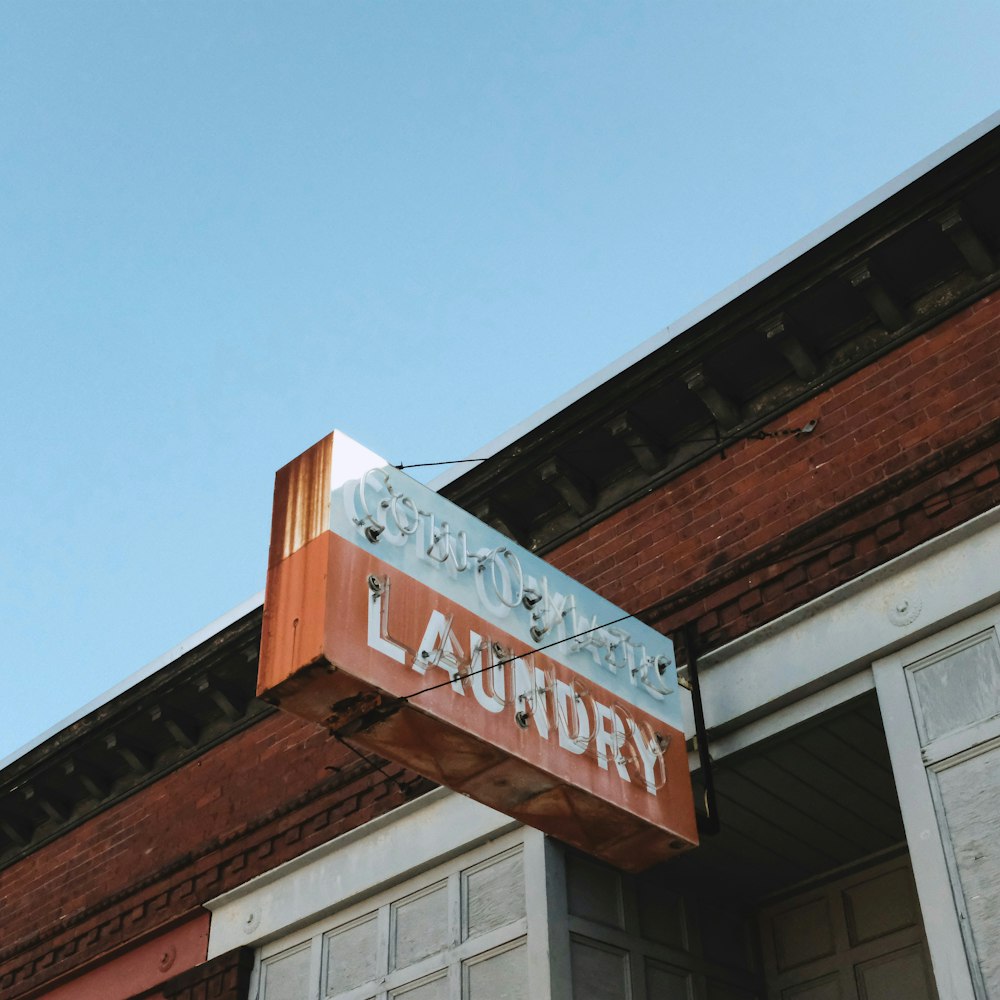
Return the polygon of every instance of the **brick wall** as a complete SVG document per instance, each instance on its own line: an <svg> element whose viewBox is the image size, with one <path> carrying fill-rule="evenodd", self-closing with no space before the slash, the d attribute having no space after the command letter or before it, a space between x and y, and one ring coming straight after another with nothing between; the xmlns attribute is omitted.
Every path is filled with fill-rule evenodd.
<svg viewBox="0 0 1000 1000"><path fill-rule="evenodd" d="M813 417L820 421L812 435L743 440L592 528L548 556L551 562L627 610L648 609L645 618L669 632L694 619L702 646L716 646L768 621L938 534L1000 503L1000 296L992 295L817 396L782 419L780 428L800 427Z"/></svg>
<svg viewBox="0 0 1000 1000"><path fill-rule="evenodd" d="M6 1000L33 994L40 985L83 970L89 963L199 909L203 901L376 816L431 787L430 783L393 765L385 769L400 782L391 784L349 750L309 723L278 712L0 872L0 995Z"/></svg>

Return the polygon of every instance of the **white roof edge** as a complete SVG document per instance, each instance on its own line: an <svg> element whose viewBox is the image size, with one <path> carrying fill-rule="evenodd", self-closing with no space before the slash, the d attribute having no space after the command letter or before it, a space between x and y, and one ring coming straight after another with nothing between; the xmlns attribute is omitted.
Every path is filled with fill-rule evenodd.
<svg viewBox="0 0 1000 1000"><path fill-rule="evenodd" d="M178 644L67 717L48 729L8 756L0 760L0 772L59 733L101 708L126 691L171 665L183 655L212 638L263 604L264 591L260 591L186 638Z"/></svg>
<svg viewBox="0 0 1000 1000"><path fill-rule="evenodd" d="M673 339L862 216L998 126L1000 122L1000 110L986 118L834 217L682 317L503 433L474 452L469 458L490 458L602 384L651 354ZM428 484L431 489L440 490L466 473L465 465L457 465L436 477Z"/></svg>

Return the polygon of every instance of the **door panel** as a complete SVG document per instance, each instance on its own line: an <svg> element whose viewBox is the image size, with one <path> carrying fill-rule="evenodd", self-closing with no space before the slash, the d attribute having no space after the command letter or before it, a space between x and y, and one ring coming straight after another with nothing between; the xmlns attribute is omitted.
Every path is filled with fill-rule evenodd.
<svg viewBox="0 0 1000 1000"><path fill-rule="evenodd" d="M924 933L908 858L900 857L804 892L761 910L759 919L769 997L775 1000L937 1000L928 962Z"/></svg>

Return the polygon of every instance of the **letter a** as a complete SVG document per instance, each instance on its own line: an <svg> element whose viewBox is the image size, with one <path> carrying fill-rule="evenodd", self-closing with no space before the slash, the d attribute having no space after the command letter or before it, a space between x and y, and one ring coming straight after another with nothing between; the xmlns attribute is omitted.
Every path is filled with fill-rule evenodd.
<svg viewBox="0 0 1000 1000"><path fill-rule="evenodd" d="M421 674L425 674L429 667L435 667L444 671L451 679L451 686L454 691L464 695L461 667L465 660L464 653L452 630L452 618L434 609L431 614L412 669Z"/></svg>

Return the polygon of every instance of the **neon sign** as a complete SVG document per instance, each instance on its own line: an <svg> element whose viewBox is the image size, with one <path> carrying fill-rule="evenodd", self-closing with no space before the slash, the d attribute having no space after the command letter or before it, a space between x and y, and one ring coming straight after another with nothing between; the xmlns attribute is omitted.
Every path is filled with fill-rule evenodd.
<svg viewBox="0 0 1000 1000"><path fill-rule="evenodd" d="M382 467L366 470L360 478L334 491L331 499L333 528L348 535L335 510L339 499L347 519L370 546L378 544L406 552L380 556L402 567L424 568L443 589L455 593L464 588L466 601L476 600L481 611L494 622L526 633L526 642L551 646L565 642L567 653L588 655L597 667L616 678L623 676L634 690L630 696L662 701L676 689L672 644L669 639L632 620L632 631L618 621L626 616L530 553L518 554L513 544L457 507L449 513L454 521L457 513L465 527L455 530L440 512L448 502L410 479L407 493L401 483L402 473ZM635 625L642 629L645 640L634 638ZM591 614L586 613L588 603L595 606Z"/></svg>
<svg viewBox="0 0 1000 1000"><path fill-rule="evenodd" d="M623 867L638 869L697 843L672 645L668 639L337 432L277 474L258 691L284 707L368 748Z"/></svg>

